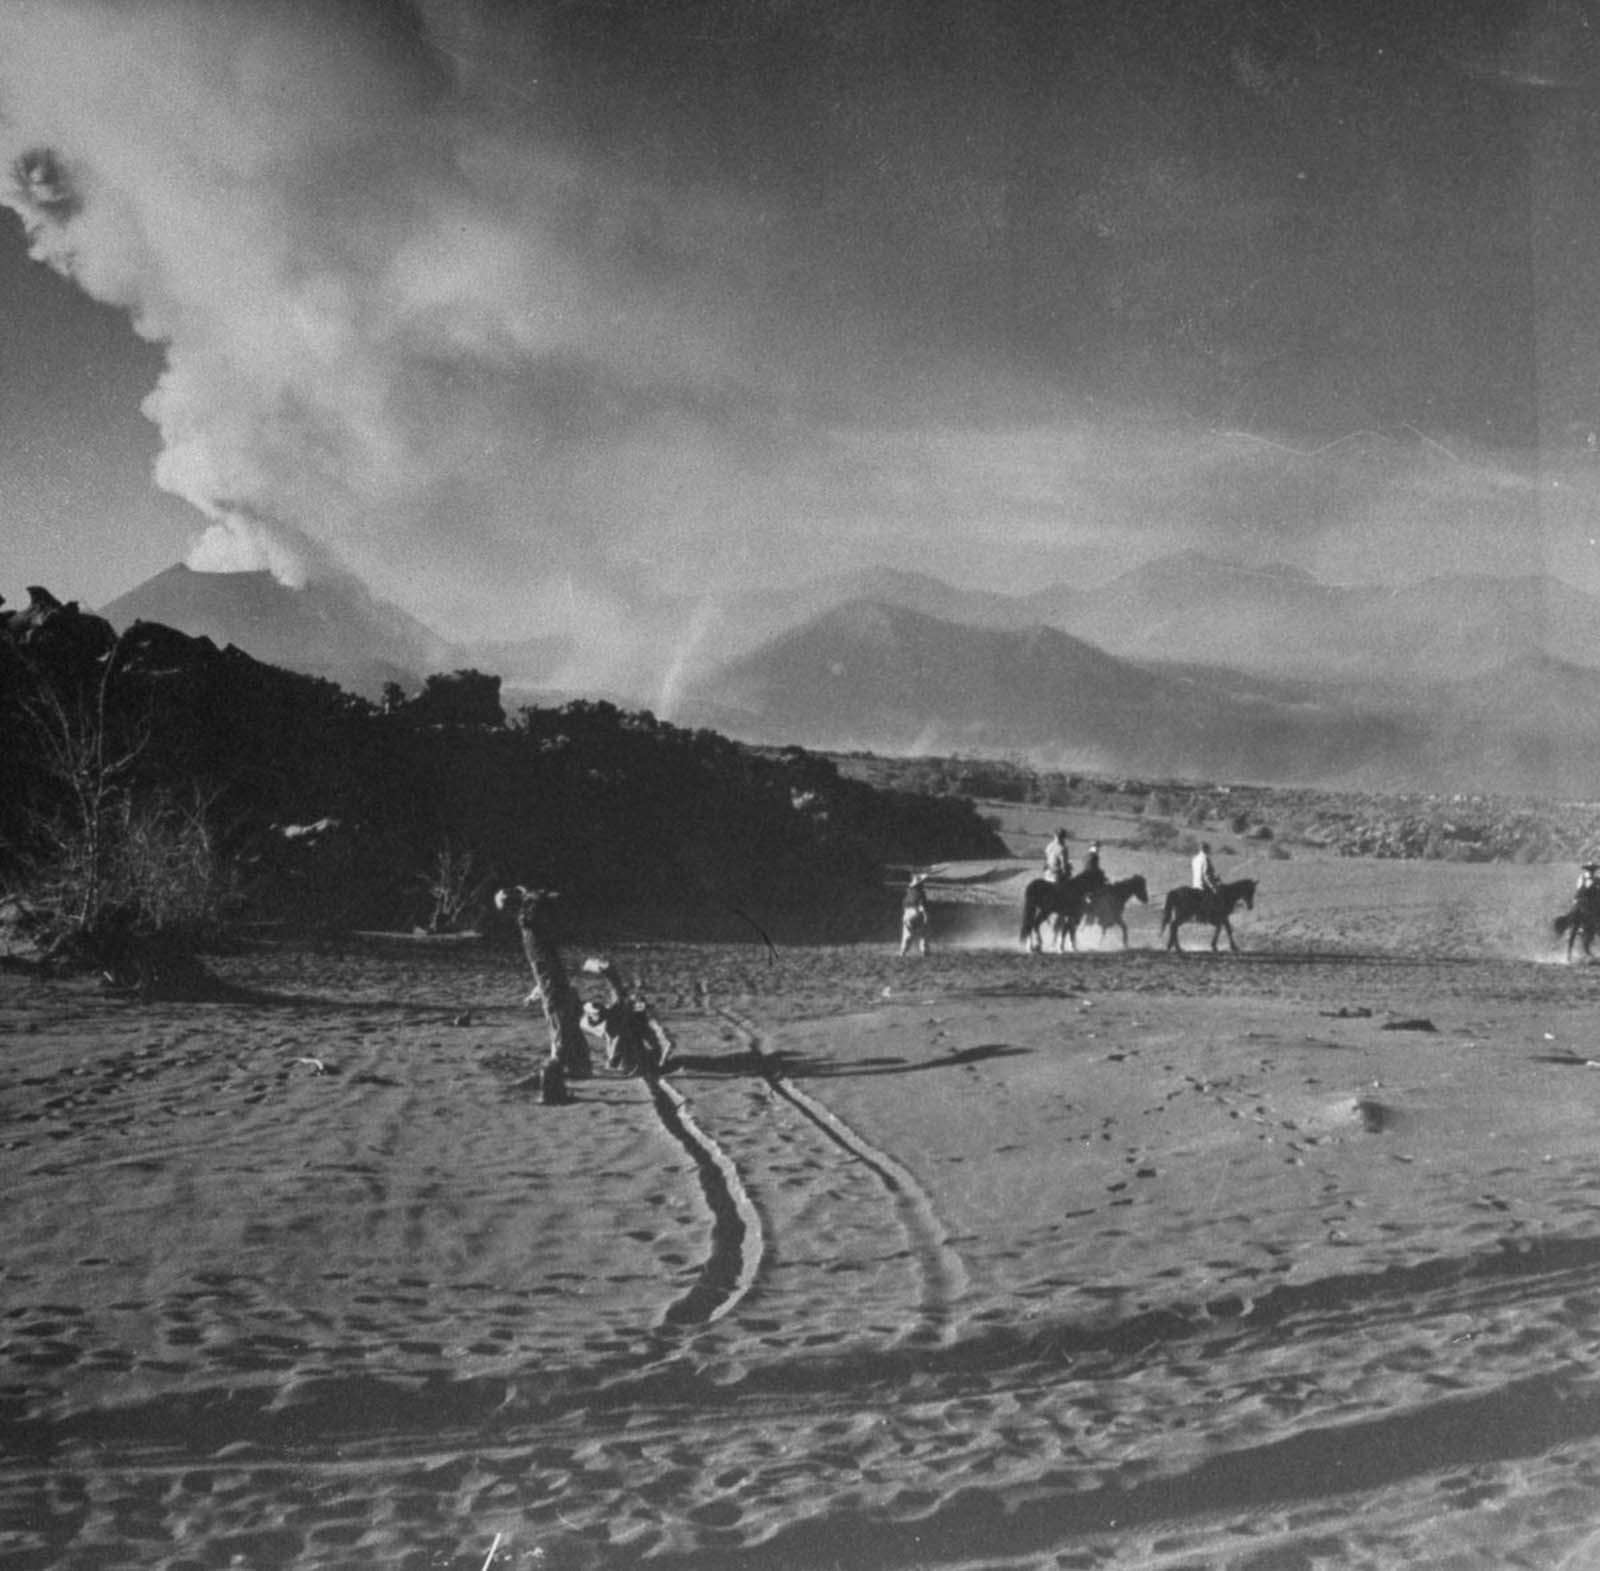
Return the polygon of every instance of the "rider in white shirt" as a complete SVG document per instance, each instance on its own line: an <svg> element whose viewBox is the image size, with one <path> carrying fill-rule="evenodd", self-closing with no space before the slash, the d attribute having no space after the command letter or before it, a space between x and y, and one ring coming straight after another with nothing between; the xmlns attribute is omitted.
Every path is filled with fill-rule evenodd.
<svg viewBox="0 0 1600 1571"><path fill-rule="evenodd" d="M1064 829L1058 829L1055 834L1047 843L1045 853L1045 877L1053 882L1065 882L1071 875L1072 870L1067 848L1066 833Z"/></svg>
<svg viewBox="0 0 1600 1571"><path fill-rule="evenodd" d="M1220 881L1211 857L1211 849L1209 843L1202 843L1199 850L1193 857L1191 867L1191 886L1196 889L1212 891L1217 888Z"/></svg>

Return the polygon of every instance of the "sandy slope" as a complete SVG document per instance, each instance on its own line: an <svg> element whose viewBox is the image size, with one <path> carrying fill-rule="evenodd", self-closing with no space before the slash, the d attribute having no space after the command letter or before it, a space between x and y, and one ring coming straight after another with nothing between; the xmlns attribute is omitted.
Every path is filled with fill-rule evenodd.
<svg viewBox="0 0 1600 1571"><path fill-rule="evenodd" d="M1009 906L943 911L945 946L924 963L876 948L617 948L678 1034L683 1068L661 1085L600 1076L567 1108L541 1107L520 1084L540 1043L511 951L369 942L330 954L266 948L225 962L232 1000L150 1007L0 972L1 1557L15 1567L440 1567L501 1566L1205 1566L1582 1565L1600 1513L1600 1395L1593 1355L1600 1308L1599 969L1547 963L1563 871L1329 863L1269 867L1238 957L1157 953L1152 915L1137 913L1131 951L1024 957Z"/></svg>

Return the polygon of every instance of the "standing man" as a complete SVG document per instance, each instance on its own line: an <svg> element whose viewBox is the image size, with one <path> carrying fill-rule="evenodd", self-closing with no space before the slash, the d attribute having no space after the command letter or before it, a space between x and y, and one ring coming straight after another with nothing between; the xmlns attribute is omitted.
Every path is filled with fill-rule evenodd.
<svg viewBox="0 0 1600 1571"><path fill-rule="evenodd" d="M928 912L924 880L921 874L912 874L903 899L902 932L900 951L901 956L907 955L913 944L917 945L920 955L928 955Z"/></svg>

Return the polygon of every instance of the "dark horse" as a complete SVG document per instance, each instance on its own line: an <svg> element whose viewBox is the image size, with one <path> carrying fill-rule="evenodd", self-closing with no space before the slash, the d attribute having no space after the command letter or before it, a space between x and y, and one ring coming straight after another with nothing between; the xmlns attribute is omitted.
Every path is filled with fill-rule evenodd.
<svg viewBox="0 0 1600 1571"><path fill-rule="evenodd" d="M1106 875L1100 868L1092 868L1060 882L1042 878L1032 880L1026 885L1019 938L1028 952L1038 953L1042 946L1038 928L1048 918L1053 920L1058 952L1065 950L1067 937L1075 931L1085 899L1107 885Z"/></svg>
<svg viewBox="0 0 1600 1571"><path fill-rule="evenodd" d="M1600 892L1586 892L1575 898L1570 910L1555 918L1553 926L1557 935L1565 933L1567 937L1566 959L1572 961L1575 944L1581 942L1585 958L1592 958L1592 943L1600 932Z"/></svg>
<svg viewBox="0 0 1600 1571"><path fill-rule="evenodd" d="M1068 938L1076 949L1076 926L1094 924L1100 928L1102 938L1113 926L1121 930L1124 948L1128 946L1128 931L1123 911L1130 898L1145 904L1149 903L1148 888L1144 875L1134 875L1109 884L1088 896L1081 907L1078 919L1068 921Z"/></svg>
<svg viewBox="0 0 1600 1571"><path fill-rule="evenodd" d="M1229 919L1235 907L1241 903L1252 910L1257 886L1256 879L1241 879L1206 890L1183 886L1171 890L1166 897L1161 930L1169 933L1167 949L1182 951L1178 938L1179 927L1186 921L1210 922L1214 929L1210 948L1216 951L1220 934L1226 930L1231 950L1238 951Z"/></svg>

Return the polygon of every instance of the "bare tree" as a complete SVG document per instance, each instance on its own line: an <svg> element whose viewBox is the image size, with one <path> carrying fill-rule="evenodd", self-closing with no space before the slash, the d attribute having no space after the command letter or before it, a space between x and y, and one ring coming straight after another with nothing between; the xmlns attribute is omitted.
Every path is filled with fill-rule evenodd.
<svg viewBox="0 0 1600 1571"><path fill-rule="evenodd" d="M78 931L91 931L98 924L105 900L108 870L118 821L127 811L134 767L149 744L149 726L136 726L126 735L112 722L111 689L122 642L120 636L104 657L98 681L89 689L68 690L38 671L34 689L21 703L22 724L35 748L43 780L55 800L35 812L36 830L49 849L46 859L59 913Z"/></svg>
<svg viewBox="0 0 1600 1571"><path fill-rule="evenodd" d="M76 950L117 980L136 980L142 988L199 971L193 960L196 941L222 924L236 893L231 869L219 852L211 820L212 801L196 786L187 798L171 785L141 784L139 766L152 741L150 715L130 708L127 692L114 692L123 645L120 636L101 659L98 674L76 684L35 665L29 690L18 701L21 734L30 750L37 793L30 810L33 848L23 861L21 893L52 953Z"/></svg>
<svg viewBox="0 0 1600 1571"><path fill-rule="evenodd" d="M459 850L448 839L437 852L429 870L417 876L432 901L427 930L433 933L453 932L459 928L467 912L482 901L487 892L490 879L479 875L475 857L470 850Z"/></svg>

